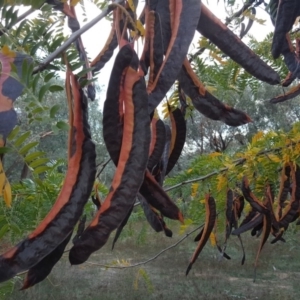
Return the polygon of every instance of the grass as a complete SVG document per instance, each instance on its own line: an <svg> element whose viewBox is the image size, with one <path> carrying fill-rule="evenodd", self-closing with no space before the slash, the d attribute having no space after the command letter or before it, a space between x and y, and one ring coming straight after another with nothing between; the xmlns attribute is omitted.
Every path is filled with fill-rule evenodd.
<svg viewBox="0 0 300 300"><path fill-rule="evenodd" d="M272 299L300 299L299 289L300 273L299 233L287 237L287 243L280 243L272 245L268 242L262 252L259 260L256 283L253 283L253 264L260 239L254 239L247 233L243 235L246 251L246 262L244 266L239 265L242 257L237 238L231 237L229 243L227 253L233 258L228 261L221 259L218 251L207 244L187 277L185 275L187 265L196 245L193 241L193 236L189 237L175 248L169 250L148 264L133 268L123 269L105 268L98 265L85 264L71 267L66 254L54 268L48 279L26 291L18 291L22 284L22 278L17 279L13 293L4 299L14 300L19 299L43 300L54 299L59 300L92 299L176 299ZM129 227L124 231L123 238L115 245L115 250L111 251L111 240L99 251L91 256L89 261L114 266L130 264L145 260L179 240L183 235L174 234L172 239L167 238L160 234L152 233L148 228L130 223Z"/></svg>

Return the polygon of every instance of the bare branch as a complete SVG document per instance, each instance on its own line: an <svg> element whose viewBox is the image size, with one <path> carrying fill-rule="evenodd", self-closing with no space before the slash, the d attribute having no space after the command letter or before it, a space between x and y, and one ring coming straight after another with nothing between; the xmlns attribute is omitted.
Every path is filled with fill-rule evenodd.
<svg viewBox="0 0 300 300"><path fill-rule="evenodd" d="M98 178L103 171L107 165L111 160L111 158L109 158L106 162L102 164L102 168L98 171L97 170L96 178Z"/></svg>
<svg viewBox="0 0 300 300"><path fill-rule="evenodd" d="M189 236L196 231L204 226L204 224L202 224L194 229L188 233L183 237L175 243L168 247L162 250L154 256L153 257L141 262L127 266L113 266L105 265L97 263L86 261L87 264L99 266L107 268L124 269L138 267L136 266L144 265L154 260L164 253L165 252L173 248L174 248L183 241Z"/></svg>
<svg viewBox="0 0 300 300"><path fill-rule="evenodd" d="M50 62L51 62L63 52L80 36L85 32L88 30L101 20L112 11L112 10L123 2L123 0L118 0L113 3L107 6L102 12L102 13L83 26L83 27L76 31L58 48L46 58L42 61L38 67L34 68L33 73L34 74L41 71L45 69Z"/></svg>
<svg viewBox="0 0 300 300"><path fill-rule="evenodd" d="M245 3L241 9L234 13L231 17L227 18L226 17L226 21L225 24L227 25L231 23L233 19L240 17L243 12L244 12L254 4L255 0L249 0L249 1Z"/></svg>
<svg viewBox="0 0 300 300"><path fill-rule="evenodd" d="M11 24L8 25L8 26L1 29L0 30L0 36L2 36L4 34L10 29L18 23L27 17L36 10L35 8L31 8L25 12L16 19L16 21Z"/></svg>
<svg viewBox="0 0 300 300"><path fill-rule="evenodd" d="M189 236L196 231L204 226L204 224L202 224L194 229L188 233L183 237L175 243L168 247L162 250L154 256L153 257L141 262L127 266L112 266L96 263L87 261L86 263L92 265L108 268L123 269L131 268L146 264L154 260L165 252L173 248L174 248L183 241ZM18 276L26 274L29 271L25 271L17 274L16 276ZM70 251L70 249L66 250L63 252L66 253Z"/></svg>
<svg viewBox="0 0 300 300"><path fill-rule="evenodd" d="M203 176L196 178L184 181L170 187L164 189L166 192L182 186L188 184L200 181L202 181L211 177L227 171L228 171L228 168L226 167L221 169L220 169ZM268 154L281 151L283 148L283 147L277 147L279 148L268 149L270 150L265 150L261 151L254 156L256 157ZM241 158L234 161L233 162L234 166L237 166L242 164L246 162L246 160L245 158ZM292 143L284 147L284 148L294 146L299 143L300 143L300 139L299 141Z"/></svg>
<svg viewBox="0 0 300 300"><path fill-rule="evenodd" d="M41 139L53 134L53 131L47 131L49 132L44 132L39 134L40 139Z"/></svg>

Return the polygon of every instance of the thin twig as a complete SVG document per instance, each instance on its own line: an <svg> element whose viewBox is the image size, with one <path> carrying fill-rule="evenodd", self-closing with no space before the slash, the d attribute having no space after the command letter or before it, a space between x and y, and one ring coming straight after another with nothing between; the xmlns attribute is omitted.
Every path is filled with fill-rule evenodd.
<svg viewBox="0 0 300 300"><path fill-rule="evenodd" d="M164 188L164 191L169 191L182 186L188 184L195 182L202 181L211 177L218 174L228 171L228 168L226 167L221 169L220 169L200 177L184 181L170 187ZM288 145L284 147L280 147L267 150L264 150L259 152L254 156L256 157L260 156L265 155L283 150L285 148L296 145L296 144L300 143L300 139L299 141L291 143ZM233 162L233 163L235 167L242 164L246 162L246 158L242 158L234 161Z"/></svg>
<svg viewBox="0 0 300 300"><path fill-rule="evenodd" d="M31 8L25 12L16 19L16 21L6 27L5 27L1 29L0 30L0 36L2 36L4 34L14 26L21 21L27 17L36 10L35 8Z"/></svg>
<svg viewBox="0 0 300 300"><path fill-rule="evenodd" d="M27 17L36 10L36 9L32 7L18 17L16 20L16 21L12 26L16 25L18 23Z"/></svg>
<svg viewBox="0 0 300 300"><path fill-rule="evenodd" d="M96 178L98 178L103 171L107 165L111 160L111 158L109 158L103 165L102 163L102 167L98 172L97 170Z"/></svg>
<svg viewBox="0 0 300 300"><path fill-rule="evenodd" d="M247 2L246 2L241 9L234 13L231 17L227 18L226 17L226 21L225 24L228 25L236 18L238 18L238 17L255 3L255 0L251 0Z"/></svg>
<svg viewBox="0 0 300 300"><path fill-rule="evenodd" d="M228 170L228 168L224 168L210 173L201 177L196 178L194 179L183 181L177 184L170 187L164 189L166 192L171 190L182 186L187 184L195 182L204 180L209 178L220 173L224 172Z"/></svg>
<svg viewBox="0 0 300 300"><path fill-rule="evenodd" d="M47 278L47 279L53 287L58 287L62 284L56 284L56 285L52 283L52 282L49 277L48 275Z"/></svg>
<svg viewBox="0 0 300 300"><path fill-rule="evenodd" d="M39 134L40 139L41 139L53 134L53 131L47 131L49 132L44 132Z"/></svg>
<svg viewBox="0 0 300 300"><path fill-rule="evenodd" d="M50 62L51 62L58 56L63 52L80 36L85 32L88 30L101 20L112 11L112 10L123 2L123 0L117 0L117 1L107 6L102 12L102 13L93 19L78 30L71 34L71 36L58 48L40 63L40 65L33 70L33 74L37 73L45 69Z"/></svg>
<svg viewBox="0 0 300 300"><path fill-rule="evenodd" d="M127 266L113 266L105 265L97 263L86 261L87 264L99 266L107 268L124 269L131 268L146 264L154 260L165 252L175 247L183 241L190 235L196 231L204 226L204 224L202 224L194 229L188 233L183 237L175 243L168 247L162 250L154 256L153 257L141 262Z"/></svg>
<svg viewBox="0 0 300 300"><path fill-rule="evenodd" d="M122 269L131 268L146 264L154 260L165 252L173 248L174 248L183 241L189 236L197 230L203 227L205 225L203 224L194 229L188 233L183 237L175 243L168 247L162 250L154 256L153 257L146 260L132 265L126 266L112 266L96 263L87 261L86 263L92 265L94 265L102 267L109 268ZM29 271L24 271L19 273L15 276L18 276L26 274ZM63 252L66 253L70 251L70 249L68 249Z"/></svg>

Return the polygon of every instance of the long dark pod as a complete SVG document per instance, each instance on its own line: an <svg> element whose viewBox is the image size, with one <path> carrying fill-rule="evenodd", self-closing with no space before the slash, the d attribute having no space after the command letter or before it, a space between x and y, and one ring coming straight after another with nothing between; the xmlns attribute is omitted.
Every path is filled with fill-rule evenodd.
<svg viewBox="0 0 300 300"><path fill-rule="evenodd" d="M81 36L80 35L76 41L75 40L75 45L79 54L80 61L81 60L84 64L84 68L89 69L90 67L90 63L88 59L87 54L84 47ZM75 6L71 5L70 4L69 10L72 14L68 14L68 25L72 32L73 33L80 29L80 24L76 16ZM90 82L87 86L87 92L88 96L91 100L95 100L96 95L94 83ZM87 80L92 80L93 76L92 71L88 70L86 77Z"/></svg>
<svg viewBox="0 0 300 300"><path fill-rule="evenodd" d="M151 174L148 170L145 173L145 177L140 189L140 192L150 205L156 209L161 212L162 215L168 218L176 220L183 222L183 216L176 204L171 200L167 194Z"/></svg>
<svg viewBox="0 0 300 300"><path fill-rule="evenodd" d="M106 100L104 104L103 115L103 132L104 140L110 156L115 164L116 166L118 163L123 135L123 101L121 95L121 91L123 90L124 80L128 65L132 59L133 54L130 47L128 46L122 48L115 61L108 87ZM166 193L154 179L150 172L146 171L144 178L144 181L141 187L140 192L147 201L151 205L165 216L173 219L182 220L182 215L177 207ZM150 119L148 115L149 123Z"/></svg>
<svg viewBox="0 0 300 300"><path fill-rule="evenodd" d="M218 99L208 92L193 70L188 60L185 59L180 73L179 74L178 78L181 87L185 93L190 97L195 108L201 113L205 116L211 119L215 120L219 120L230 126L239 126L251 122L250 117L245 113L239 110L229 106L223 103Z"/></svg>
<svg viewBox="0 0 300 300"><path fill-rule="evenodd" d="M238 221L241 217L244 207L244 197L240 195L235 193L234 197L233 206L233 212L231 215L231 220L230 225L231 229L230 234L232 230L232 228L237 229L238 227ZM242 256L241 265L245 265L244 264L246 257L245 250L241 236L242 235L237 235L238 238L241 245L242 250L243 254ZM225 251L226 247L226 243L224 249L223 251Z"/></svg>
<svg viewBox="0 0 300 300"><path fill-rule="evenodd" d="M69 254L69 259L71 264L79 264L85 262L92 253L102 247L107 241L111 232L117 228L125 217L132 206L143 180L143 176L147 165L148 156L150 141L150 122L147 107L147 96L144 78L140 77L138 71L139 61L137 56L128 44L127 46L122 47L118 55L123 56L123 51L127 52L131 50L133 54L125 75L124 84L122 95L124 102L124 119L122 145L116 171L111 186L110 191L100 209L95 216L91 223L83 233L80 240L74 245Z"/></svg>
<svg viewBox="0 0 300 300"><path fill-rule="evenodd" d="M282 52L282 47L287 33L291 30L296 18L300 13L300 5L298 0L280 0L277 10L277 14L276 19L275 28L272 45L272 54L275 59L279 57Z"/></svg>
<svg viewBox="0 0 300 300"><path fill-rule="evenodd" d="M109 154L116 167L118 164L122 144L124 119L123 101L122 96L122 91L124 88L124 82L127 70L133 58L134 53L129 45L122 48L115 60L114 66L112 70L107 92L106 99L104 103L103 116L103 136ZM134 204L134 202L123 219L118 226L112 245L112 250L123 229L126 225L133 210ZM115 27L113 27L110 36L111 39L114 35L117 43Z"/></svg>
<svg viewBox="0 0 300 300"><path fill-rule="evenodd" d="M191 270L192 266L198 257L203 248L208 240L211 233L214 227L216 219L217 214L216 213L216 204L214 198L207 194L205 197L205 204L206 216L205 223L201 237L199 241L196 249L191 259L187 269L186 271L186 275L188 275L189 271Z"/></svg>
<svg viewBox="0 0 300 300"><path fill-rule="evenodd" d="M73 140L72 152L69 161L66 177L61 191L54 205L49 213L36 229L26 238L15 246L0 256L0 282L10 279L18 273L29 269L36 265L46 256L54 250L57 246L63 242L72 231L82 213L83 208L89 197L93 186L96 171L95 160L95 146L91 139L87 117L87 100L79 86L73 75L69 73L71 77L72 87L74 102L74 119L71 128L71 136Z"/></svg>
<svg viewBox="0 0 300 300"><path fill-rule="evenodd" d="M146 32L144 49L141 58L141 65L146 76L147 72L150 66L149 75L149 79L148 84L152 84L157 76L163 62L164 54L164 46L162 29L162 25L161 23L167 20L162 19L158 12L153 11L146 9Z"/></svg>
<svg viewBox="0 0 300 300"><path fill-rule="evenodd" d="M207 38L232 59L240 65L249 73L260 80L268 83L274 85L280 83L280 79L278 74L269 66L263 61L247 46L224 24L202 3L201 6L201 13L197 29L201 34Z"/></svg>
<svg viewBox="0 0 300 300"><path fill-rule="evenodd" d="M117 241L123 229L126 225L130 217L134 207L134 206L133 204L131 208L127 213L127 214L118 227L116 231L112 245L112 251L114 248L115 244Z"/></svg>
<svg viewBox="0 0 300 300"><path fill-rule="evenodd" d="M145 214L147 220L151 227L157 232L165 231L164 232L167 237L172 237L172 232L166 225L163 219L155 209L150 205L148 203L141 195L138 198Z"/></svg>
<svg viewBox="0 0 300 300"><path fill-rule="evenodd" d="M154 116L151 122L151 142L150 146L149 157L147 167L150 171L158 164L162 156L164 149L166 138L166 131L164 123L162 120L160 120L158 116Z"/></svg>
<svg viewBox="0 0 300 300"><path fill-rule="evenodd" d="M276 231L279 229L279 225L277 221L276 215L273 207L274 201L274 196L272 188L270 184L267 184L265 190L266 206L270 212L272 224L272 232Z"/></svg>
<svg viewBox="0 0 300 300"><path fill-rule="evenodd" d="M111 58L113 55L114 51L117 47L118 46L118 42L116 32L114 26L112 26L112 28L108 38L104 46L100 52L93 60L90 64L90 67L94 68L93 69L93 73L100 71Z"/></svg>
<svg viewBox="0 0 300 300"><path fill-rule="evenodd" d="M186 122L182 113L180 109L178 108L177 107L174 111L170 108L171 132L171 141L169 153L169 157L166 170L166 176L171 171L177 162L180 156L184 146L186 137Z"/></svg>
<svg viewBox="0 0 300 300"><path fill-rule="evenodd" d="M231 232L232 227L231 226L232 214L234 213L233 200L233 191L230 189L227 190L226 201L226 213L225 211L226 219L226 240L228 239Z"/></svg>
<svg viewBox="0 0 300 300"><path fill-rule="evenodd" d="M272 104L275 104L283 102L294 98L300 95L300 84L298 84L298 85L292 88L286 93L275 97L269 100Z"/></svg>
<svg viewBox="0 0 300 300"><path fill-rule="evenodd" d="M250 188L250 186L249 181L247 177L244 177L242 181L242 191L245 198L254 209L259 212L264 214L269 212L265 205L261 203L253 193Z"/></svg>
<svg viewBox="0 0 300 300"><path fill-rule="evenodd" d="M271 227L272 220L271 222L271 217L270 213L266 213L263 217L263 225L262 236L260 244L258 250L255 261L254 270L254 282L256 279L256 270L259 256L263 248L263 247L267 240L270 234L272 225Z"/></svg>
<svg viewBox="0 0 300 300"><path fill-rule="evenodd" d="M292 188L291 199L287 206L285 212L282 216L278 222L278 224L280 228L284 228L286 230L291 222L295 221L295 220L298 216L297 214L299 210L300 206L300 171L299 166L296 166L296 170L294 167L292 163L290 163L291 174L292 180Z"/></svg>
<svg viewBox="0 0 300 300"><path fill-rule="evenodd" d="M21 290L25 290L42 281L50 274L55 264L59 261L62 256L64 252L66 247L70 240L73 232L71 232L64 241L57 246L53 251L46 256L37 264L28 270L27 274L22 287Z"/></svg>
<svg viewBox="0 0 300 300"><path fill-rule="evenodd" d="M166 136L164 148L162 156L160 161L153 170L152 173L154 176L157 182L162 186L166 175L166 171L168 163L170 150L171 144L171 130L169 125L168 124L164 124L165 128Z"/></svg>
<svg viewBox="0 0 300 300"><path fill-rule="evenodd" d="M300 78L300 68L299 66L300 62L300 58L295 51L295 49L290 39L290 38L289 34L286 34L281 46L281 52L283 56L284 60L285 63L289 71L289 73L282 83L282 86L287 86L291 84L296 78Z"/></svg>
<svg viewBox="0 0 300 300"><path fill-rule="evenodd" d="M295 1L293 0L289 3L285 3L288 1L271 0L269 6L270 4L270 12L271 20L275 28L272 45L272 52L274 49L274 54L277 58L281 53L284 57L284 61L289 71L289 73L281 84L285 87L290 85L295 79L300 77L300 70L299 66L300 62L300 58L295 51L294 47L291 42L290 37L288 33L292 27L294 21L292 21L297 10L293 10L293 6L295 5ZM280 5L281 8L279 8L279 3ZM292 8L293 11L289 10Z"/></svg>
<svg viewBox="0 0 300 300"><path fill-rule="evenodd" d="M165 49L165 58L159 70L153 83L147 87L147 89L149 96L149 113L153 112L154 110L164 97L175 81L181 68L181 66L187 54L189 46L192 41L200 15L200 0L160 0L156 7L156 11L159 15L162 22L167 23L161 25L163 33L163 42Z"/></svg>
<svg viewBox="0 0 300 300"><path fill-rule="evenodd" d="M123 89L124 81L128 66L133 58L133 53L132 49L128 46L123 47L116 57L114 65L111 74L108 86L107 91L106 99L104 103L103 114L103 138L109 154L114 164L117 166L120 154L122 142L123 134L123 101L121 96L121 92Z"/></svg>
<svg viewBox="0 0 300 300"><path fill-rule="evenodd" d="M22 290L29 288L45 279L51 272L55 264L59 261L62 256L64 252L65 248L70 240L73 232L71 232L64 241L57 246L54 250L47 255L37 264L28 270L23 285L21 289ZM72 95L72 91L70 79L70 76L67 76L65 85L66 89L67 99L69 111L69 124L73 124L74 117ZM77 232L73 239L73 241L79 238L79 237L84 230L85 226L86 218L86 214L80 219ZM72 135L71 136L72 131L70 131L69 139L68 144L68 160L71 157L73 140Z"/></svg>
<svg viewBox="0 0 300 300"><path fill-rule="evenodd" d="M286 163L286 165L285 163L281 172L280 182L280 186L278 198L278 202L276 216L278 222L281 219L282 215L282 211L286 205L285 202L288 198L289 192L290 192L291 178L291 169L290 164Z"/></svg>
<svg viewBox="0 0 300 300"><path fill-rule="evenodd" d="M231 235L239 235L261 224L263 220L263 214L257 212L253 218L248 222L245 224L244 224L238 228L232 231Z"/></svg>

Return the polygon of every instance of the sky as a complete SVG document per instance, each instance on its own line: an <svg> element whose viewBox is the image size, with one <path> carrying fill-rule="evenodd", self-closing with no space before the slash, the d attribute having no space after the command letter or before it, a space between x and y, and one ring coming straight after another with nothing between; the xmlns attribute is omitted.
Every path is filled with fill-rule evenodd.
<svg viewBox="0 0 300 300"><path fill-rule="evenodd" d="M83 41L90 58L94 58L101 50L105 43L111 27L111 23L103 19L97 24L82 36ZM262 40L268 33L272 31L273 27L268 14L263 9L263 7L257 7L257 18L266 20L265 25L261 25L255 22L250 32L258 40ZM114 58L112 58L101 71L98 77L98 84L103 87L100 97L100 107L102 107L103 102L105 99L105 92L114 60ZM226 13L224 5L224 1L220 0L218 4L218 0L209 1L203 0L202 2L220 19L224 22L226 17ZM98 15L100 11L94 4L89 1L85 0L86 16L88 20L90 20ZM200 34L196 33L193 41L190 47L190 51L195 51ZM80 18L80 6L77 9L77 17ZM142 52L142 47L139 47L138 52ZM144 3L141 0L140 3Z"/></svg>

